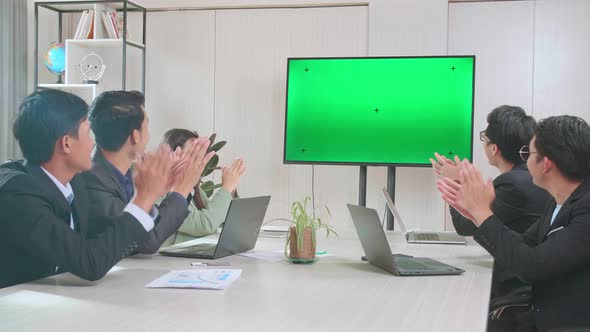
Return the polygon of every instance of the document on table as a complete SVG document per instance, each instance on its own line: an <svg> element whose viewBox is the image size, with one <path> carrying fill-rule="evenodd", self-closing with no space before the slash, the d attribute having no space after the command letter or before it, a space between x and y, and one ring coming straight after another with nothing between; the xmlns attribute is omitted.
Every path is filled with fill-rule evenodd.
<svg viewBox="0 0 590 332"><path fill-rule="evenodd" d="M271 262L277 262L287 260L284 254L284 250L276 251L268 251L258 250L254 249L249 251L238 254L238 255L255 259ZM334 256L326 251L316 251L316 257L323 257Z"/></svg>
<svg viewBox="0 0 590 332"><path fill-rule="evenodd" d="M266 226L262 226L260 231L259 236L263 237L276 238L286 238L288 234L289 230L289 226L276 226L264 225Z"/></svg>
<svg viewBox="0 0 590 332"><path fill-rule="evenodd" d="M255 250L252 250L245 252L238 254L238 255L255 259L271 262L278 262L286 259L284 255L284 251L271 251Z"/></svg>
<svg viewBox="0 0 590 332"><path fill-rule="evenodd" d="M236 280L240 277L242 270L240 269L193 269L191 270L174 270L145 285L146 288L181 288L204 289L209 289L222 290L227 288Z"/></svg>

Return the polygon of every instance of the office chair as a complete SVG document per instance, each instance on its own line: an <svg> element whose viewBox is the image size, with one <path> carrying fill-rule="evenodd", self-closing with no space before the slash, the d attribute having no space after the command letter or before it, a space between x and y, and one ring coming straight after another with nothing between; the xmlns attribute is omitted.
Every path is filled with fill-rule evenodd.
<svg viewBox="0 0 590 332"><path fill-rule="evenodd" d="M491 300L490 303L489 316L490 320L498 320L506 309L517 307L527 307L531 305L532 293L532 286L522 286L509 293L508 294ZM590 332L590 327L562 327L549 330L548 332Z"/></svg>
<svg viewBox="0 0 590 332"><path fill-rule="evenodd" d="M489 317L492 320L498 320L506 309L513 307L527 307L531 305L532 293L532 287L529 285L518 288L503 296L501 296L490 300Z"/></svg>

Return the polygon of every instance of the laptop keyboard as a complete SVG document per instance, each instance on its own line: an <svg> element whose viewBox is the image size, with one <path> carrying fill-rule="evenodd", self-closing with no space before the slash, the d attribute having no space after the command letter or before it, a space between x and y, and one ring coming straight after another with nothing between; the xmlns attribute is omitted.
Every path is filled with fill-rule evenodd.
<svg viewBox="0 0 590 332"><path fill-rule="evenodd" d="M414 236L417 241L439 241L439 237L438 234L430 233L415 233Z"/></svg>
<svg viewBox="0 0 590 332"><path fill-rule="evenodd" d="M216 245L212 244L201 244L186 248L181 252L185 254L202 255L213 255L215 250Z"/></svg>
<svg viewBox="0 0 590 332"><path fill-rule="evenodd" d="M403 270L420 271L424 271L437 270L436 268L420 262L411 260L396 260L396 263L399 268Z"/></svg>

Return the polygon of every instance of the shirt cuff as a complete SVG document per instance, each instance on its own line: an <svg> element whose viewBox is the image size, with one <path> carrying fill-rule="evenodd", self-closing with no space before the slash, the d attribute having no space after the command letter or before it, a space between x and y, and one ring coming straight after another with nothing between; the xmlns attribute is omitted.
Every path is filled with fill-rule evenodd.
<svg viewBox="0 0 590 332"><path fill-rule="evenodd" d="M154 221L157 217L159 212L155 206L150 212L150 214L147 213L142 209L133 203L130 203L125 207L124 212L130 213L144 228L147 232L151 231L154 227Z"/></svg>
<svg viewBox="0 0 590 332"><path fill-rule="evenodd" d="M177 192L170 192L169 195L172 195L177 197L182 200L182 201L186 203L187 207L188 205L187 197L183 197L182 195Z"/></svg>

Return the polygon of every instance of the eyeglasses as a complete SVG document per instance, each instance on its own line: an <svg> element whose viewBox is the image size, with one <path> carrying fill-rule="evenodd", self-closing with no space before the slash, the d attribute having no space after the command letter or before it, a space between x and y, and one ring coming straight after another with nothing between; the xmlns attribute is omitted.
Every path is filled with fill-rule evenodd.
<svg viewBox="0 0 590 332"><path fill-rule="evenodd" d="M489 141L489 139L486 135L486 130L482 130L479 134L480 141L485 142Z"/></svg>
<svg viewBox="0 0 590 332"><path fill-rule="evenodd" d="M530 151L529 149L529 145L524 145L524 147L523 145L519 151L519 154L521 158L523 161L527 161L532 153L538 153L535 151Z"/></svg>

